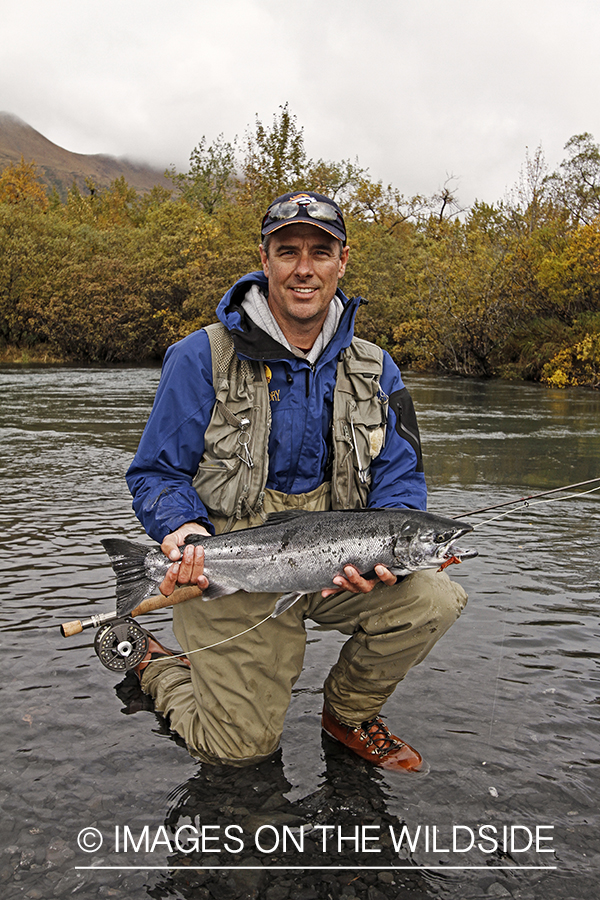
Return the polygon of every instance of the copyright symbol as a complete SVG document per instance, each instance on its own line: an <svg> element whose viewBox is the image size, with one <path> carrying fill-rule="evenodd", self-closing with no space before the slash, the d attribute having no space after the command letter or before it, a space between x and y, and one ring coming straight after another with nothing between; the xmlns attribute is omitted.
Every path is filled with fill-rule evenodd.
<svg viewBox="0 0 600 900"><path fill-rule="evenodd" d="M77 840L78 845L81 850L88 853L92 853L97 851L101 848L103 841L103 837L100 831L93 827L88 827L81 830L78 835Z"/></svg>

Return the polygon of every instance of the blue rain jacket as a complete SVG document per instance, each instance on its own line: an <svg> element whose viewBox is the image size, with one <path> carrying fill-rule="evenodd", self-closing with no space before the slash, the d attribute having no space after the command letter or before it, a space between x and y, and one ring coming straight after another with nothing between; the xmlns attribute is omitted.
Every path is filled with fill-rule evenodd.
<svg viewBox="0 0 600 900"><path fill-rule="evenodd" d="M240 305L251 284L257 283L265 293L268 281L261 271L242 277L225 295L217 307L217 316L232 333L238 356L263 360L273 373L270 381L272 424L269 442L269 474L266 486L291 495L314 491L326 478L335 379L339 353L352 341L355 315L362 298L349 299L338 289L337 294L345 307L336 333L314 366L295 356L249 320ZM206 509L191 484L204 451L204 436L215 400L209 339L205 331L199 329L167 349L154 404L136 454L126 476L133 499L133 508L147 533L158 542L186 522L197 521L213 532ZM390 399L387 433L383 450L371 463L372 481L368 507L404 507L426 509L426 488L422 468L418 430L411 401L399 371L389 355L385 352L380 386Z"/></svg>

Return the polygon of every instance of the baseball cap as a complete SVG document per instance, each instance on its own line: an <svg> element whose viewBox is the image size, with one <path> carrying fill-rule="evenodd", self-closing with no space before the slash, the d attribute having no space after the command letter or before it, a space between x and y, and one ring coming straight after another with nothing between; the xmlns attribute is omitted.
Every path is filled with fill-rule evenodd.
<svg viewBox="0 0 600 900"><path fill-rule="evenodd" d="M328 197L313 192L295 191L283 195L272 201L263 219L261 233L263 237L287 225L301 223L313 225L320 228L339 240L346 244L346 230L342 213L338 205Z"/></svg>

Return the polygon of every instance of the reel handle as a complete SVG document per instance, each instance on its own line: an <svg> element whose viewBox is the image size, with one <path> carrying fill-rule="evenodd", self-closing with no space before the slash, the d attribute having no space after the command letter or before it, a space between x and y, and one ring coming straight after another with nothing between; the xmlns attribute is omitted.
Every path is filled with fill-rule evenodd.
<svg viewBox="0 0 600 900"><path fill-rule="evenodd" d="M202 592L198 586L194 585L179 587L168 598L161 594L147 598L134 609L129 615L133 617L155 610L169 607L196 597L201 596ZM105 613L83 620L74 620L61 625L60 630L63 637L69 637L81 633L85 628L98 627L103 624L112 622L119 617L119 613Z"/></svg>

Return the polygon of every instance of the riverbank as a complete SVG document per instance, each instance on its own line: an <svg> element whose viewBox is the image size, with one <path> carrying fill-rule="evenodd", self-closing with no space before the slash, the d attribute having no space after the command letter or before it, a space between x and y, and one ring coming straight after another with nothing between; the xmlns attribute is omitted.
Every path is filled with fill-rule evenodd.
<svg viewBox="0 0 600 900"><path fill-rule="evenodd" d="M91 360L87 361L67 359L56 354L44 343L31 348L23 348L13 345L9 345L0 348L0 366L13 365L52 365L81 366L92 365L110 368L115 366L126 367L146 366L158 368L161 364L161 360L155 357L135 361L108 363L101 363ZM557 388L564 390L575 387L582 387L589 390L600 390L600 382L580 385L563 382L553 383L541 382L542 386L549 388ZM457 377L467 380L471 380L471 376L453 374L449 376L445 376L432 370L419 370L420 374L443 377ZM516 383L541 383L536 381L528 381L524 379L505 379L493 376L490 380L505 380ZM401 367L404 374L412 370L408 367Z"/></svg>
<svg viewBox="0 0 600 900"><path fill-rule="evenodd" d="M64 363L67 361L53 354L46 345L38 345L34 348L26 349L11 345L0 348L0 364L18 365L39 364L59 364Z"/></svg>
<svg viewBox="0 0 600 900"><path fill-rule="evenodd" d="M99 366L103 368L159 367L163 361L157 357L152 357L139 360L110 362L99 362L95 360L77 360L66 358L55 353L48 345L41 344L31 348L23 348L11 345L0 348L0 366L59 365L74 367Z"/></svg>

